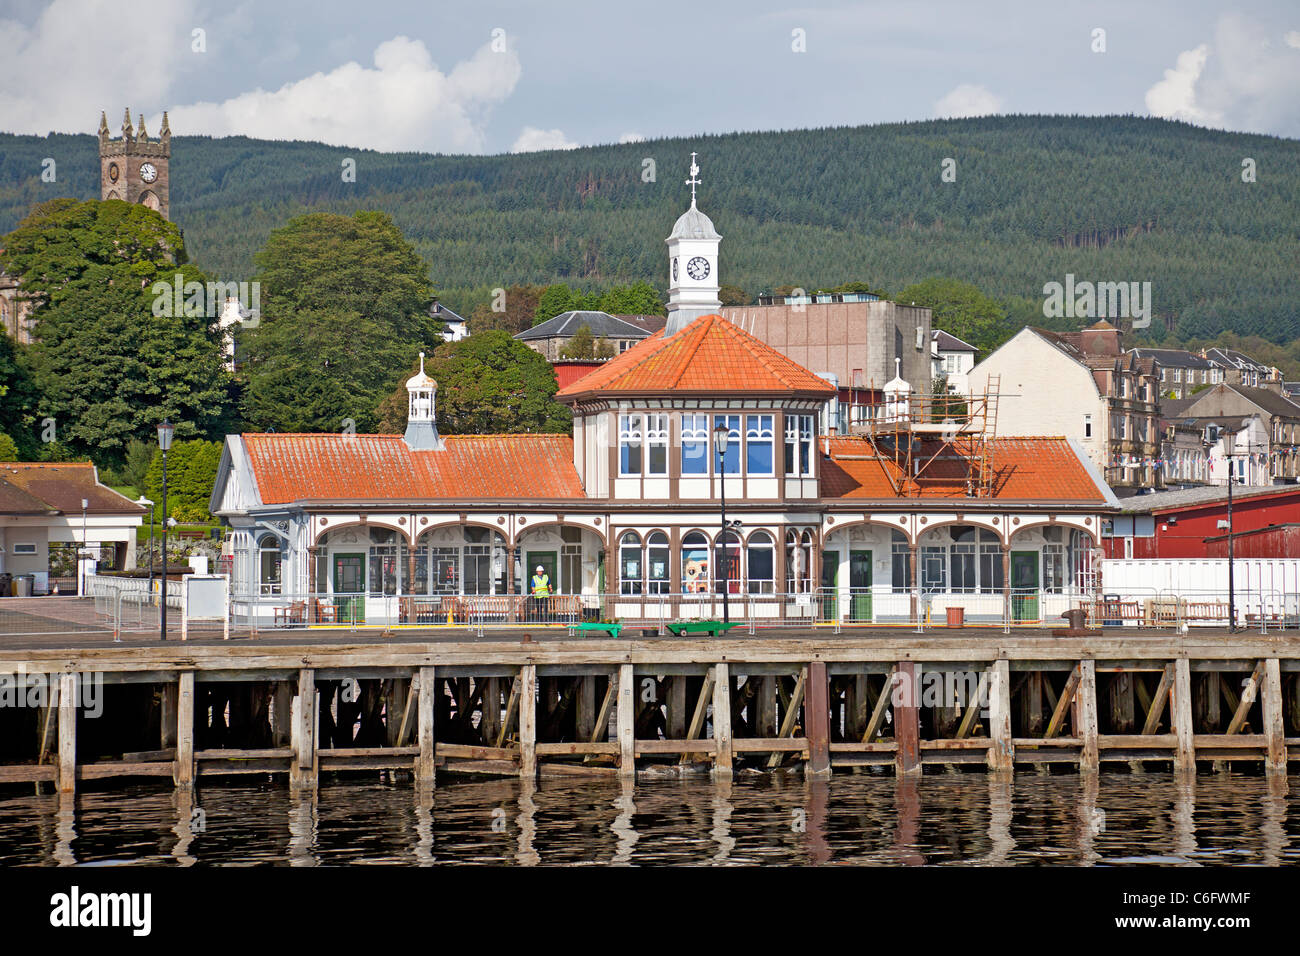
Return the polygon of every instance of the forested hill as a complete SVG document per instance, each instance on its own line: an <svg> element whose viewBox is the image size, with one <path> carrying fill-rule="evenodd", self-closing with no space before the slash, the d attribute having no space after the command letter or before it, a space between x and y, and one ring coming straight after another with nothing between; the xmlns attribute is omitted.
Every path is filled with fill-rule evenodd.
<svg viewBox="0 0 1300 956"><path fill-rule="evenodd" d="M171 172L172 219L182 226L193 262L227 280L248 278L269 232L303 210L386 210L427 259L443 301L466 314L497 286L558 281L595 288L647 278L662 290L666 282L664 238L690 198L685 180L691 150L699 150L703 181L699 202L723 233L721 279L751 294L785 283L811 289L857 280L892 291L934 274L971 281L1028 317L1041 306L1044 282L1076 280L1152 281L1156 338L1168 323L1178 339L1212 337L1225 330L1286 342L1300 337L1300 142L1134 117L1081 118L1020 116L803 131L704 136L522 155L470 156L384 153L295 142L174 136ZM90 135L0 136L0 234L11 229L35 202L61 195L97 197L96 140ZM57 160L57 183L40 181L45 157ZM344 158L356 160L356 182L344 182L341 170ZM956 182L940 179L946 157L956 160ZM1254 160L1256 182L1241 181L1245 158ZM647 158L654 161L654 181L644 181Z"/></svg>

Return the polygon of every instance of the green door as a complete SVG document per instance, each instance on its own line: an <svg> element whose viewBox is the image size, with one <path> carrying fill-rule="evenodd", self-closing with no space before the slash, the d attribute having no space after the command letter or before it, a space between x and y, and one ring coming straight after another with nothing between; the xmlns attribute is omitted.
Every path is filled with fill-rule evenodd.
<svg viewBox="0 0 1300 956"><path fill-rule="evenodd" d="M1037 551L1012 551L1011 556L1010 572L1011 570L1012 614L1014 621L1035 621L1039 619L1038 599L1039 577L1039 556Z"/></svg>
<svg viewBox="0 0 1300 956"><path fill-rule="evenodd" d="M822 556L821 597L821 621L831 621L836 619L838 614L838 595L837 591L839 572L839 551L823 551Z"/></svg>
<svg viewBox="0 0 1300 956"><path fill-rule="evenodd" d="M333 587L335 594L336 617L339 622L363 622L365 618L365 554L335 554L334 559Z"/></svg>
<svg viewBox="0 0 1300 956"><path fill-rule="evenodd" d="M852 604L850 620L857 623L871 622L872 618L872 551L852 550L850 554L849 569L849 583Z"/></svg>
<svg viewBox="0 0 1300 956"><path fill-rule="evenodd" d="M529 597L533 594L532 580L538 566L542 567L549 582L549 591L551 595L559 592L558 565L557 551L529 551L527 555L527 564L524 570L524 591Z"/></svg>

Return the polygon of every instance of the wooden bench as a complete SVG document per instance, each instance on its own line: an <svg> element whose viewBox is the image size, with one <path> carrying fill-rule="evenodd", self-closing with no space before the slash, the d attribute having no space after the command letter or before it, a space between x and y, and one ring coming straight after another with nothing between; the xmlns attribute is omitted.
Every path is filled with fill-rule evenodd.
<svg viewBox="0 0 1300 956"><path fill-rule="evenodd" d="M615 638L619 637L623 626L622 622L583 622L569 624L570 637L576 632L604 632Z"/></svg>
<svg viewBox="0 0 1300 956"><path fill-rule="evenodd" d="M711 636L717 636L734 627L741 626L739 622L725 623L715 620L702 620L698 621L682 621L665 624L666 628L676 636L698 633L702 633Z"/></svg>
<svg viewBox="0 0 1300 956"><path fill-rule="evenodd" d="M305 623L306 601L295 601L286 606L274 607L274 626L286 626Z"/></svg>

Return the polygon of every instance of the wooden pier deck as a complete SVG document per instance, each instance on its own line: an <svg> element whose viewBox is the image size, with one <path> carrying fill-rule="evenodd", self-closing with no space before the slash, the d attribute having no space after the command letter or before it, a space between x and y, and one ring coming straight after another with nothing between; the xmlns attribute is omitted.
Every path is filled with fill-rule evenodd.
<svg viewBox="0 0 1300 956"><path fill-rule="evenodd" d="M0 783L51 781L62 791L74 791L79 781L128 776L162 776L187 789L204 777L246 773L287 775L292 788L315 787L324 772L411 773L417 787L433 788L438 772L535 776L611 776L704 769L720 774L798 766L811 775L876 765L907 775L932 764L972 764L1003 773L1025 764L1062 764L1087 774L1110 762L1193 771L1199 764L1248 762L1280 774L1300 755L1300 633L1121 631L1077 638L970 628L913 633L894 629L805 629L711 638L568 636L567 630L533 627L474 634L463 628L401 630L385 635L337 630L262 632L256 639L159 641L156 635L124 634L120 643L95 633L0 638L0 675L19 675L18 706L0 706Z"/></svg>

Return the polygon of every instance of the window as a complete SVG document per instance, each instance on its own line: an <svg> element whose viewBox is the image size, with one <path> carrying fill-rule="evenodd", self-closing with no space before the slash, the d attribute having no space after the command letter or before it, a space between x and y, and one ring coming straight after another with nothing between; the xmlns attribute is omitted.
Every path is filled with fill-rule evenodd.
<svg viewBox="0 0 1300 956"><path fill-rule="evenodd" d="M775 575L774 554L774 543L772 537L765 531L757 531L750 535L747 546L747 567L748 573L747 592L753 594L769 594L774 592Z"/></svg>
<svg viewBox="0 0 1300 956"><path fill-rule="evenodd" d="M37 545L34 543L14 543L13 553L16 555L33 555L37 554ZM278 548L277 550L277 580L278 578Z"/></svg>
<svg viewBox="0 0 1300 956"><path fill-rule="evenodd" d="M912 589L912 579L910 555L910 547L906 537L901 531L893 531L891 548L892 566L892 592L897 593L909 593Z"/></svg>
<svg viewBox="0 0 1300 956"><path fill-rule="evenodd" d="M369 561L368 589L371 594L380 595L395 595L397 588L397 535L395 531L384 529L372 528Z"/></svg>
<svg viewBox="0 0 1300 956"><path fill-rule="evenodd" d="M260 593L265 595L282 593L281 573L282 569L282 557L278 537L269 533L261 536L258 541L259 575ZM20 553L18 545L15 545L15 554Z"/></svg>
<svg viewBox="0 0 1300 956"><path fill-rule="evenodd" d="M921 587L923 592L943 591L947 589L946 568L944 557L945 548L941 546L923 546L919 558L921 569Z"/></svg>
<svg viewBox="0 0 1300 956"><path fill-rule="evenodd" d="M620 538L619 565L620 593L628 595L638 595L642 593L643 577L642 551L640 537L635 532L627 532Z"/></svg>
<svg viewBox="0 0 1300 956"><path fill-rule="evenodd" d="M401 581L402 594L427 594L429 582L428 577L429 548L421 546L413 551L404 542L400 546L399 574ZM414 575L410 572L414 563Z"/></svg>
<svg viewBox="0 0 1300 956"><path fill-rule="evenodd" d="M681 588L683 593L706 593L709 586L709 563L708 540L702 532L692 531L683 536L681 548Z"/></svg>
<svg viewBox="0 0 1300 956"><path fill-rule="evenodd" d="M640 476L642 472L643 417L639 415L619 415L619 449L620 475L629 476Z"/></svg>
<svg viewBox="0 0 1300 956"><path fill-rule="evenodd" d="M582 587L582 547L580 543L566 543L561 544L559 581L557 583L558 593L573 594L581 593Z"/></svg>
<svg viewBox="0 0 1300 956"><path fill-rule="evenodd" d="M813 415L788 415L785 420L785 474L790 477L809 476L813 473L811 457L813 432Z"/></svg>
<svg viewBox="0 0 1300 956"><path fill-rule="evenodd" d="M647 537L646 575L649 594L668 594L670 589L669 557L670 553L668 537L662 532L654 532Z"/></svg>
<svg viewBox="0 0 1300 956"><path fill-rule="evenodd" d="M460 550L454 547L431 548L429 553L432 573L432 594L457 594L459 586Z"/></svg>
<svg viewBox="0 0 1300 956"><path fill-rule="evenodd" d="M1092 437L1092 418L1091 414L1085 414L1084 419L1084 438L1087 439Z"/></svg>
<svg viewBox="0 0 1300 956"><path fill-rule="evenodd" d="M713 427L725 426L728 430L728 445L723 457L723 474L740 474L740 455L741 449L740 415L715 415L713 421Z"/></svg>
<svg viewBox="0 0 1300 956"><path fill-rule="evenodd" d="M686 475L705 475L709 473L709 450L708 419L707 415L687 414L682 416L681 461L681 474Z"/></svg>
<svg viewBox="0 0 1300 956"><path fill-rule="evenodd" d="M972 593L976 592L977 579L976 529L969 526L955 526L950 529L953 542L950 552L950 573L951 589L956 592L965 593Z"/></svg>
<svg viewBox="0 0 1300 956"><path fill-rule="evenodd" d="M811 570L812 542L811 533L805 530L801 533L791 528L786 534L786 588L788 593L805 593L811 590Z"/></svg>
<svg viewBox="0 0 1300 956"><path fill-rule="evenodd" d="M774 474L773 443L774 439L773 426L773 415L747 415L746 420L746 439L747 473L752 476L769 476Z"/></svg>
<svg viewBox="0 0 1300 956"><path fill-rule="evenodd" d="M646 416L647 438L647 460L646 475L661 476L668 474L668 462L669 422L667 414L653 414Z"/></svg>
<svg viewBox="0 0 1300 956"><path fill-rule="evenodd" d="M1066 563L1065 559L1064 544L1049 543L1044 545L1042 553L1043 583L1043 590L1048 593L1061 593L1064 589Z"/></svg>
<svg viewBox="0 0 1300 956"><path fill-rule="evenodd" d="M980 530L980 593L997 593L1003 591L1004 583L1002 550L996 533L990 531Z"/></svg>
<svg viewBox="0 0 1300 956"><path fill-rule="evenodd" d="M733 531L727 531L717 539L715 546L718 572L715 576L716 591L722 594L725 578L726 594L739 594L742 580L740 562L740 543L738 535Z"/></svg>

